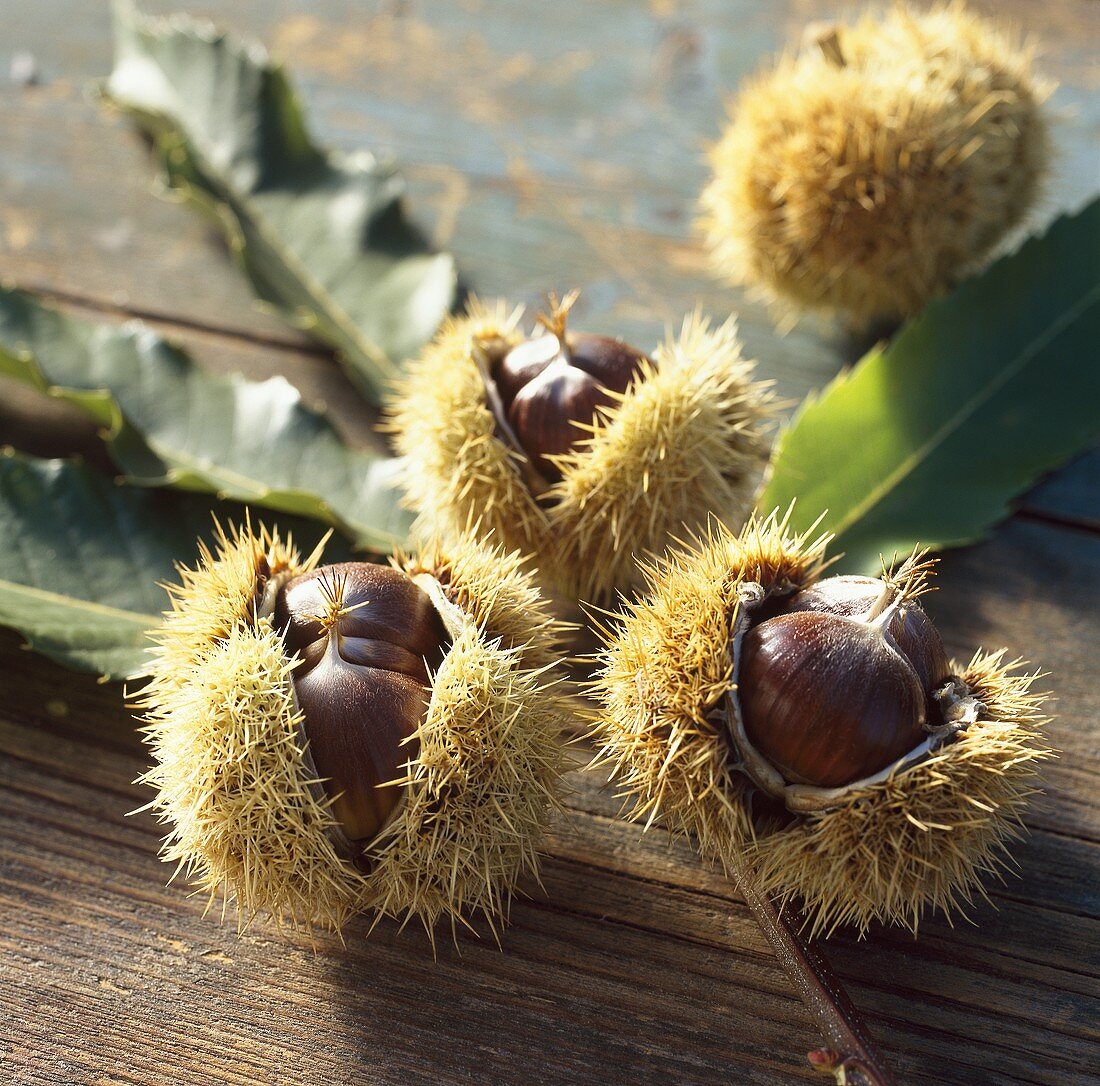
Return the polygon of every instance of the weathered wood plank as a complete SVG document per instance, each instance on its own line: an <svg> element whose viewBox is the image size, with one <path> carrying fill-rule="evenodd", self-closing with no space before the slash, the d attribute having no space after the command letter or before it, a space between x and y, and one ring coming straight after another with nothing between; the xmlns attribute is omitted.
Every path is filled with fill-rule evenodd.
<svg viewBox="0 0 1100 1086"><path fill-rule="evenodd" d="M799 36L807 21L836 17L835 7L820 0L787 0L763 8L747 0L639 5L619 0L594 7L583 0L564 0L535 19L524 5L441 3L428 6L377 4L351 14L339 0L322 0L306 9L291 0L262 4L209 3L197 9L269 44L275 55L291 60L298 82L314 106L310 114L319 133L329 142L396 153L407 163L462 171L450 186L461 191L463 178L520 178L560 188L578 182L586 192L612 191L631 198L621 207L620 218L644 218L676 234L704 175L697 150L720 128L723 103L742 79ZM1026 0L976 0L972 6L1023 27L1041 46L1043 70L1063 83L1052 102L1061 123L1060 153L1067 166L1054 177L1046 209L1075 206L1093 193L1090 129L1099 108L1091 91L1091 38L1100 28L1100 17L1089 0L1070 0L1038 9ZM49 88L103 77L110 63L109 10L92 6L76 9L66 0L44 0L10 26L10 38L22 48L33 48ZM177 11L176 0L147 0L147 11ZM666 194L648 202L645 194Z"/></svg>
<svg viewBox="0 0 1100 1086"><path fill-rule="evenodd" d="M1022 504L1027 510L1057 520L1062 520L1098 531L1100 527L1100 448L1083 455L1070 465L1054 473L1029 493Z"/></svg>
<svg viewBox="0 0 1100 1086"><path fill-rule="evenodd" d="M442 978L418 941L384 926L378 939L359 947L355 928L346 957L326 943L320 954L349 981L358 971L388 979L368 985L370 999L412 1004L418 988L431 983L436 999L470 1008L470 1000L487 999L490 1021L530 1004L577 1023L597 1017L614 1045L630 1046L622 1074L675 1075L674 1081L699 1081L684 1067L665 1068L652 1048L654 1023L674 1032L667 1044L689 1043L691 1056L711 1072L730 1060L752 1059L753 1047L787 1043L798 1031L798 1012L741 907L728 892L669 891L650 880L610 878L599 863L578 862L567 831L556 834L546 874L547 896L519 906L502 956L463 944L461 963L447 947L440 954L449 969ZM195 1060L213 1038L207 1017L228 1014L234 1027L245 1012L218 1000L211 1009L208 977L193 977L211 959L234 958L243 974L263 978L278 960L280 980L261 984L264 1000L286 1001L300 991L317 991L301 940L283 941L258 928L241 943L200 915L200 904L184 897L180 887L163 888L164 869L155 863L156 829L124 815L141 797L138 790L120 785L142 764L137 752L104 754L96 738L19 732L4 727L5 755L10 742L19 756L5 759L2 811L6 845L0 896L14 912L2 929L18 938L14 962L32 946L41 971L79 1007L70 972L134 996L154 986L180 1002L185 1019L201 1013L196 1036L188 1029L190 1057ZM973 1042L963 1064L979 1075L984 1064L971 1064L976 1049L1013 1080L1057 1082L1074 1060L1073 1024L1087 1025L1087 993L1074 994L1070 985L1018 978L999 960L990 975L948 946L938 962L910 944L884 959L878 941L853 947L844 972L868 986L858 991L900 1053L951 1062L959 1037L953 1007L964 1006ZM1037 1020L1049 1063L1035 1079L1026 1074L1029 1060L992 1049L989 1036L1035 1038ZM723 1019L753 1017L752 1044L744 1031L721 1028L706 1042L691 1031L700 1026L700 999ZM160 951L165 940L173 947L201 945L200 961L149 963L149 941ZM650 866L645 853L662 852L659 843L623 826L635 865ZM510 1034L502 1050L518 1058L524 1046L546 1036L546 1021L528 1036ZM681 879L690 878L695 860L685 852L678 860ZM649 1021L643 1035L618 1030L622 1022ZM277 1040L302 1054L305 1033ZM218 1035L222 1053L238 1041L233 1028ZM501 1072L500 1081L524 1081L519 1064ZM559 1081L589 1081L584 1063ZM307 1030L310 1019L293 1006L293 1028ZM579 990L593 1005L563 1007ZM378 1081L403 1081L395 1068ZM766 1033L774 1004L776 1037ZM38 749L49 754L46 766L36 765ZM595 1049L606 1052L608 1037L602 1034ZM62 929L48 937L42 928L52 924ZM69 772L59 772L54 760L68 762ZM436 1081L466 1081L459 1074ZM748 1073L744 1081L770 1081ZM574 814L570 828L585 821Z"/></svg>
<svg viewBox="0 0 1100 1086"><path fill-rule="evenodd" d="M461 954L442 946L437 964L423 938L386 925L369 944L360 945L362 927L353 928L349 953L324 942L315 957L304 940L252 933L238 944L231 931L201 918L201 905L164 886L164 870L154 860L155 834L123 825L121 799L71 783L57 797L58 776L31 774L26 801L17 786L4 788L5 864L0 886L5 935L45 964L54 986L79 1006L86 976L100 966L108 945L111 987L130 993L138 1007L155 1008L158 989L181 1013L154 1023L154 1039L167 1034L186 1050L178 1066L201 1067L212 1044L232 1061L239 1031L247 1037L279 1008L267 1039L303 1062L301 1081L321 1081L312 1054L333 1045L345 1051L359 1042L378 1051L385 1064L371 1068L373 1082L469 1081L493 1046L484 1074L497 1063L500 1081L523 1081L529 1061L549 1043L561 1061L560 1081L587 1081L608 1050L622 1055L624 1072L660 1069L674 1081L704 1081L695 1065L712 1065L727 1043L716 1030L708 1046L703 1033L728 1012L743 1020L766 1001L780 1032L806 1035L795 1000L743 988L711 953L624 928L610 946L602 921L561 915L542 904L521 907L529 916L516 938L528 949L503 956L491 946L464 941ZM786 1058L763 1052L755 1062L747 1034L738 1045L751 1082L768 1082ZM678 1008L664 1014L662 990L633 981L642 974L657 978L679 977ZM119 1038L119 1052L84 1052L84 1059L127 1059L144 1041L136 1029ZM162 1051L145 1063L149 1082L172 1080ZM226 958L237 961L232 985L220 978ZM447 1044L435 1067L427 1055L440 1046L440 1021ZM360 1061L347 1055L340 1074L354 1073ZM715 979L691 983L688 976L702 969ZM329 1024L315 1038L319 1007ZM214 977L206 967L205 954L217 955ZM82 905L77 916L68 917L74 894ZM85 1008L97 1025L102 1009ZM346 1003L350 1021L333 1010ZM200 957L187 953L198 940Z"/></svg>
<svg viewBox="0 0 1100 1086"><path fill-rule="evenodd" d="M255 1047L272 1043L288 1053L302 1082L318 1081L335 1067L380 1082L421 1081L433 1036L408 1021L444 1016L450 1063L433 1081L469 1082L480 1064L493 1081L519 1082L548 1045L561 1055L546 1081L711 1081L734 1065L743 1082L789 1080L802 1074L795 1055L812 1040L797 1004L745 909L719 874L702 870L690 850L616 820L616 801L591 774L574 774L569 816L552 835L543 894L518 904L503 955L463 940L461 958L448 946L434 965L418 939L384 926L368 944L354 928L347 953L325 942L313 958L302 940L257 927L239 944L177 886L163 887L164 870L155 860L157 830L148 816L124 817L144 796L131 784L145 761L117 691L12 652L14 637L3 635L0 659L25 663L19 684L4 683L6 723L0 731L0 818L4 826L0 926L17 980L0 982L3 998L61 1015L61 1002L115 1040L136 1081L161 1082L167 1053L190 1067L215 1043L226 1062L208 1064L211 1081L279 1081ZM1023 876L990 891L997 908L977 906L974 927L932 919L918 940L878 930L868 940L834 939L832 956L881 1038L911 1081L1072 1083L1099 1042L1093 1010L1100 991L1100 896L1096 841L1078 836L1076 780L1049 778L1047 813L1029 818L1034 832L1018 853ZM1027 599L1029 636L1068 663L1054 741L1080 736L1082 758L1096 760L1096 695L1085 679L1087 654L1064 641L1096 635L1095 613L1067 629L1076 589L1057 564L1078 564L1098 543L1084 534L1017 521L986 546L949 557L938 605L952 648L973 638L1005 640ZM164 1022L152 1017L150 990L166 992L180 1028L161 1043ZM988 570L1024 553L1034 560L1010 587ZM317 1033L311 998L343 1009L341 1020ZM79 1073L116 1073L99 1048L80 1055ZM361 1052L388 1036L388 1065L363 1064ZM131 1049L148 1029L159 1047L159 1062ZM476 1015L503 1031L484 1052L485 1030L470 1025ZM317 1047L332 1047L335 1064L314 1062ZM26 955L40 983L28 993ZM99 1023L106 991L111 1022ZM54 1053L44 1035L33 1051ZM36 1074L51 1063L25 1062ZM1054 589L1037 604L1041 583Z"/></svg>
<svg viewBox="0 0 1100 1086"><path fill-rule="evenodd" d="M111 946L116 944L115 926L140 916L162 933L186 937L193 924L202 927L196 904L183 899L178 888L161 888L163 871L150 866L156 836L147 827L123 821L123 813L137 797L64 779L53 767L38 775L23 764L13 785L8 780L2 805L10 850L17 850L17 862L30 870L19 883L21 909L47 911L43 898L62 907L76 895L82 902L79 931L90 937L109 924ZM618 903L636 896L636 889L607 886L601 868L585 865L578 871L560 857L558 842L547 872L548 898L522 907L516 925L508 935L508 957L513 956L513 939L536 938L540 963L555 952L546 945L549 935L574 947L578 938L571 914L595 923L582 952L564 963L574 967L582 961L588 986L600 975L628 983L636 967L624 954L629 943L655 933L663 937L657 948L647 948L645 961L663 999L675 999L680 1009L669 1016L676 1022L680 1013L695 1013L690 1004L710 984L721 983L732 965L740 988L749 990L755 1002L775 995L784 982L766 960L729 961L728 954L737 954L739 932L749 935L750 948L760 940L743 922L732 933L715 927L712 918L726 910L741 913L736 903L706 894L700 909L697 894L661 895L656 912L624 916ZM983 1016L985 980L972 969L963 982L934 963L905 961L907 984L900 1018L928 1026L929 1008L914 1005L925 994L942 1001L946 990L957 1002L978 994L977 1006L970 1005L972 1025ZM1056 993L1054 1004L1024 987L1025 1002L1019 1003L1020 987L1002 978L997 995L1008 1006L1030 1006L1042 1021L1064 1021L1082 1013L1065 993ZM126 962L141 949L142 936L123 939L109 961ZM117 970L108 977L112 986L132 991L142 978ZM877 947L869 970L872 988L898 973L879 971ZM542 1000L555 998L555 982L540 969L539 982ZM68 753L82 766L97 758L77 744ZM722 952L718 959L681 946L684 941ZM261 956L279 952L279 943L261 940ZM461 971L463 984L490 983ZM856 948L856 962L869 958L868 946ZM1046 1039L1052 1056L1057 1056L1058 1040ZM561 978L565 990L573 989L575 977ZM876 990L873 1005L880 1009L880 993ZM104 898L102 921L95 919ZM921 992L923 972L929 993ZM625 922L628 934L617 929ZM237 952L250 953L245 944Z"/></svg>

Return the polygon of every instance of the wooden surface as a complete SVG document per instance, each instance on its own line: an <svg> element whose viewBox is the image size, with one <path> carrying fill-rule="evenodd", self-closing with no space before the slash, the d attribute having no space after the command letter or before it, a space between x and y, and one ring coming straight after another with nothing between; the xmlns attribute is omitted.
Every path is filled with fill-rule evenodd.
<svg viewBox="0 0 1100 1086"><path fill-rule="evenodd" d="M157 858L159 829L148 815L126 816L149 797L133 782L147 761L120 692L26 654L11 631L0 631L0 1081L18 1086L228 1084L776 1084L814 1079L802 1056L818 1039L741 901L685 849L623 823L602 781L580 771L545 867L545 889L516 904L502 953L487 939L431 950L418 932L353 925L343 946L256 927L241 937L177 885ZM407 164L417 210L480 293L536 302L548 288L583 287L579 319L647 346L698 302L716 317L738 309L748 349L791 399L823 383L855 349L833 331L809 322L781 339L760 306L711 282L690 226L703 142L717 134L725 94L805 22L834 10L813 0L765 4L711 0L354 3L225 1L200 7L289 55L319 136L332 144L394 152ZM1100 456L1091 454L1041 485L987 544L945 557L941 590L929 603L954 653L1003 644L1045 667L1058 698L1052 740L1061 749L1016 855L1020 869L961 920L931 919L917 941L889 929L830 941L829 952L905 1083L1100 1083L1100 742L1097 649L1100 639ZM35 54L44 82L30 89L0 83L0 274L50 293L74 311L110 320L138 313L185 344L208 366L259 376L281 371L316 402L326 401L353 441L377 441L330 358L253 306L246 286L198 221L150 193L150 166L138 141L86 93L110 66L107 6L62 0L0 6L0 42ZM1062 158L1038 222L1083 202L1097 187L1099 5L1086 0L995 4L1026 23L1062 86L1054 98ZM89 440L62 417L48 430L0 387L0 435L51 453Z"/></svg>

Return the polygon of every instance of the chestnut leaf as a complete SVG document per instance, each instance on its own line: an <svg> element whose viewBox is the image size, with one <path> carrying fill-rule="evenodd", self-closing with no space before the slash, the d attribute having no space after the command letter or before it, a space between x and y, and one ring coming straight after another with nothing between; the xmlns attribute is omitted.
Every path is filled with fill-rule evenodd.
<svg viewBox="0 0 1100 1086"><path fill-rule="evenodd" d="M161 583L178 580L175 563L196 564L199 538L212 542L214 515L224 524L243 522L245 511L238 505L213 502L208 496L121 486L104 475L78 463L31 458L9 450L0 454L0 555L0 625L14 627L25 636L30 647L67 666L115 679L139 678L147 669L148 632L158 625L169 602ZM322 533L319 525L281 517L273 525L293 533L296 543L309 551ZM333 551L338 557L347 552L337 544Z"/></svg>
<svg viewBox="0 0 1100 1086"><path fill-rule="evenodd" d="M262 381L209 373L196 365L189 355L137 320L114 326L73 319L18 290L0 287L0 373L83 409L100 427L112 458L129 483L199 491L329 523L359 545L385 552L404 542L411 517L400 506L392 458L347 446L325 416L304 406L298 392L281 376Z"/></svg>
<svg viewBox="0 0 1100 1086"><path fill-rule="evenodd" d="M358 389L377 406L402 361L426 342L455 303L457 279L452 256L434 251L403 211L404 183L392 166L364 153L351 157L324 150L311 141L300 106L283 70L256 45L182 16L165 19L146 17L125 1L115 5L116 58L104 95L151 137L170 187L212 218L224 232L259 298L277 309L290 322L335 348Z"/></svg>
<svg viewBox="0 0 1100 1086"><path fill-rule="evenodd" d="M795 504L791 527L803 530L824 513L821 529L835 532L834 553L844 552L836 572L879 572L879 554L907 553L918 543L936 550L975 542L1011 512L1011 502L1042 475L1093 444L1100 435L1100 369L1094 356L1100 339L1100 199L1078 213L1057 219L1044 236L1034 237L910 321L889 345L874 348L852 369L802 405L775 445L771 477L757 504L763 512Z"/></svg>

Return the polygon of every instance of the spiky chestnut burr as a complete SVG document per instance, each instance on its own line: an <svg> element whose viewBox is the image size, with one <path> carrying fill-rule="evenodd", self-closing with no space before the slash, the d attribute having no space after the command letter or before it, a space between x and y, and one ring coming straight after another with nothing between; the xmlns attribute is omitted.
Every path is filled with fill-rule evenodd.
<svg viewBox="0 0 1100 1086"><path fill-rule="evenodd" d="M1037 763L1051 753L1042 742L1042 695L1032 690L1033 678L999 653L975 655L966 665L946 661L938 636L917 602L931 570L916 560L882 581L820 580L826 538L789 535L786 519L772 515L734 535L718 524L698 546L679 551L647 569L648 594L630 606L609 639L597 688L603 706L595 732L602 762L610 766L641 819L663 818L671 829L693 835L706 855L753 869L763 894L802 899L812 932L851 922L862 932L875 920L894 921L915 930L926 907L955 907L980 887L980 874L1001 866L1007 843L1017 834L1020 812L1033 789ZM886 701L870 679L885 676ZM768 649L772 629L781 651Z"/></svg>
<svg viewBox="0 0 1100 1086"><path fill-rule="evenodd" d="M162 855L191 874L200 891L233 897L242 925L261 912L296 925L337 929L355 912L421 919L430 932L441 915L465 924L468 913L482 911L494 925L504 918L518 878L534 870L540 834L555 804L562 765L560 735L568 713L550 675L561 632L515 555L466 541L398 561L392 569L360 562L317 568L318 552L302 561L290 542L247 527L220 537L214 554L204 548L195 570L185 570L157 639L152 681L141 697L155 764L143 779L158 790L152 806L170 827Z"/></svg>
<svg viewBox="0 0 1100 1086"><path fill-rule="evenodd" d="M787 55L746 85L731 106L731 123L709 154L713 176L702 195L702 222L717 272L737 284L756 288L790 315L806 309L840 314L857 327L909 317L982 263L1009 231L1025 221L1048 171L1050 139L1041 106L1051 88L1032 71L1032 54L995 25L969 12L961 3L947 3L921 13L898 5L882 16L865 15L851 26L836 26L809 37L799 55Z"/></svg>
<svg viewBox="0 0 1100 1086"><path fill-rule="evenodd" d="M774 404L769 385L752 381L752 365L743 359L732 322L714 329L698 315L686 319L681 332L648 355L617 340L574 333L565 326L573 294L542 319L544 331L528 338L518 329L522 313L472 302L466 317L451 321L408 370L391 410L390 426L405 464L404 484L421 532L450 539L474 526L534 559L543 581L567 597L600 600L636 580L635 556L663 548L672 535L701 526L709 515L720 514L736 524L747 515L765 465Z"/></svg>

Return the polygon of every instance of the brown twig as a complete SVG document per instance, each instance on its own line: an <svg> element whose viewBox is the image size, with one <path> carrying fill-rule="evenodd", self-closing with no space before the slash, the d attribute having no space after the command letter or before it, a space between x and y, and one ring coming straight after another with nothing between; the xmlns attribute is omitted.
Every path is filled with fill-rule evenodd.
<svg viewBox="0 0 1100 1086"><path fill-rule="evenodd" d="M827 960L814 942L803 937L797 915L790 906L782 910L758 891L750 870L738 867L731 870L732 878L821 1031L829 1048L810 1053L810 1062L818 1069L832 1071L843 1086L896 1086L894 1077L878 1052L862 1019Z"/></svg>

